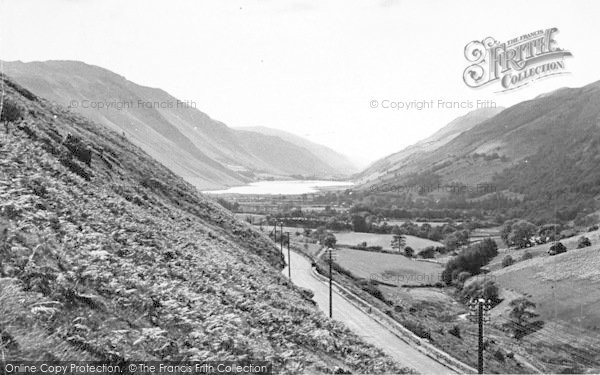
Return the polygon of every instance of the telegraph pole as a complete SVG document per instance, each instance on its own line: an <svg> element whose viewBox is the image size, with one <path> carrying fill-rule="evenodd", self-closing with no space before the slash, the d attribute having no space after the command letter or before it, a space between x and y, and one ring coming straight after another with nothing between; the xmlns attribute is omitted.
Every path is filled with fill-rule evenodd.
<svg viewBox="0 0 600 375"><path fill-rule="evenodd" d="M483 356L484 348L483 331L484 323L489 322L489 311L491 308L491 301L481 298L470 300L469 306L470 310L469 317L471 321L476 319L478 324L478 374L484 374L484 361Z"/></svg>
<svg viewBox="0 0 600 375"><path fill-rule="evenodd" d="M478 328L479 333L478 338L478 373L483 375L483 347L484 343L483 338L483 303L479 302L478 305Z"/></svg>
<svg viewBox="0 0 600 375"><path fill-rule="evenodd" d="M332 318L332 257L333 249L329 248L331 249L328 249L329 255L329 317Z"/></svg>
<svg viewBox="0 0 600 375"><path fill-rule="evenodd" d="M288 276L291 281L291 262L290 243L290 234L289 232L285 232L287 233L287 242L288 260Z"/></svg>
<svg viewBox="0 0 600 375"><path fill-rule="evenodd" d="M280 222L280 250L282 256L283 254L283 222Z"/></svg>

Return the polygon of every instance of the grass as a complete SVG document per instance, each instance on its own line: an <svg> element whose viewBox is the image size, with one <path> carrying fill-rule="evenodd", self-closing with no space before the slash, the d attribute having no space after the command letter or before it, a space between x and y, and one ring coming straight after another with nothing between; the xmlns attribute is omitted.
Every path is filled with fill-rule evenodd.
<svg viewBox="0 0 600 375"><path fill-rule="evenodd" d="M544 324L543 328L527 336L522 345L535 351L535 358L541 368L546 368L550 372L561 371L564 364L577 368L576 362L587 368L600 369L600 355L594 348L600 347L600 311L597 306L600 299L600 254L599 231L581 234L592 239L593 246L576 250L577 236L561 241L570 249L565 253L553 256L547 255L548 244L541 245L526 249L503 249L492 265L492 272L487 276L494 279L501 289L501 297L505 300L492 311L496 321L500 324L509 320L510 309L508 305L511 300L524 296L536 304L536 311ZM499 267L497 263L508 253L518 262L505 268ZM535 257L524 261L520 261L521 256L526 250Z"/></svg>
<svg viewBox="0 0 600 375"><path fill-rule="evenodd" d="M357 277L368 279L372 279L396 285L415 285L434 284L440 281L440 275L443 269L440 265L433 263L413 260L402 255L373 252L349 249L340 249L338 252L338 258L337 263Z"/></svg>
<svg viewBox="0 0 600 375"><path fill-rule="evenodd" d="M366 241L368 246L380 246L385 250L392 250L391 243L393 236L392 234L361 233L353 232L335 232L335 237L336 235L338 245L342 245L353 246ZM417 252L422 249L429 246L444 246L441 243L417 237L406 235L406 246L409 246Z"/></svg>

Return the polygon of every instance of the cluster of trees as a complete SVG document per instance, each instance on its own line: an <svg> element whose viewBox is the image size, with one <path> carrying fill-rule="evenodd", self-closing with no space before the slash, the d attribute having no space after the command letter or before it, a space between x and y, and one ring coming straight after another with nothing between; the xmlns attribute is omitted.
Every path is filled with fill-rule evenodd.
<svg viewBox="0 0 600 375"><path fill-rule="evenodd" d="M512 220L508 220L503 226L501 233L502 240L509 246L515 246L519 248L523 248L531 246L536 243L531 239L538 234L538 228L533 224L525 220L520 220L514 219Z"/></svg>
<svg viewBox="0 0 600 375"><path fill-rule="evenodd" d="M442 254L447 253L448 249L442 246L428 246L423 249L417 253L417 257L418 256L424 259L431 259L435 258L435 254L438 253Z"/></svg>
<svg viewBox="0 0 600 375"><path fill-rule="evenodd" d="M471 275L475 275L481 273L481 267L485 265L494 257L498 254L498 247L495 241L489 238L488 238L480 242L470 246L448 261L444 270L442 273L442 280L448 285L450 285L457 282L461 273L465 272Z"/></svg>
<svg viewBox="0 0 600 375"><path fill-rule="evenodd" d="M482 298L490 301L492 305L496 305L500 302L499 295L499 289L493 280L486 279L474 281L468 284L460 290L460 296L464 302L474 299Z"/></svg>
<svg viewBox="0 0 600 375"><path fill-rule="evenodd" d="M398 227L397 231L403 234L422 238L426 238L435 241L440 241L447 235L454 232L458 229L462 227L461 225L455 225L451 223L446 224L439 226L433 226L427 223L419 225L408 220Z"/></svg>
<svg viewBox="0 0 600 375"><path fill-rule="evenodd" d="M469 244L469 230L459 230L454 232L453 232L446 237L443 242L447 250L453 251L461 247Z"/></svg>

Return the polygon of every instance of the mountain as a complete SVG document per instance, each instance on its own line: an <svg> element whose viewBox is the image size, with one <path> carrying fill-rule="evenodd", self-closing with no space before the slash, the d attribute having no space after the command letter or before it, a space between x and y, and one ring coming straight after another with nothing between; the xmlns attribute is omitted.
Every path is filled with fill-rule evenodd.
<svg viewBox="0 0 600 375"><path fill-rule="evenodd" d="M162 90L138 85L108 70L76 61L24 62L4 62L5 72L30 91L73 110L124 135L170 169L203 190L243 184L265 175L279 177L298 175L321 178L327 178L340 173L335 168L299 145L275 138L232 129L195 108L195 104L181 101Z"/></svg>
<svg viewBox="0 0 600 375"><path fill-rule="evenodd" d="M580 88L564 88L512 106L460 133L444 144L431 150L403 151L405 155L393 163L381 164L382 168L365 174L378 187L404 182L426 176L428 181L436 181L443 184L454 183L473 187L479 184L492 184L497 192L518 193L524 199L513 213L541 220L572 220L576 215L588 213L595 207L600 188L600 81Z"/></svg>
<svg viewBox="0 0 600 375"><path fill-rule="evenodd" d="M373 163L358 175L364 182L379 178L383 178L388 174L395 173L405 165L411 162L416 162L420 156L436 150L452 140L463 132L468 130L485 120L489 119L503 110L503 107L495 108L483 108L475 110L457 118L442 128L432 135L396 153L381 159Z"/></svg>
<svg viewBox="0 0 600 375"><path fill-rule="evenodd" d="M356 165L347 157L325 146L309 141L306 139L291 133L277 129L257 126L258 127L251 127L237 128L241 130L246 130L271 136L275 136L306 149L318 158L321 162L329 165L341 175L349 175L358 172Z"/></svg>
<svg viewBox="0 0 600 375"><path fill-rule="evenodd" d="M1 75L4 96L1 106L0 159L0 303L3 358L24 360L96 360L117 364L129 361L230 361L267 360L274 366L273 373L333 373L340 370L356 373L402 373L406 371L338 323L325 317L311 299L309 291L298 288L282 276L283 258L272 241L232 215L118 133L43 99Z"/></svg>

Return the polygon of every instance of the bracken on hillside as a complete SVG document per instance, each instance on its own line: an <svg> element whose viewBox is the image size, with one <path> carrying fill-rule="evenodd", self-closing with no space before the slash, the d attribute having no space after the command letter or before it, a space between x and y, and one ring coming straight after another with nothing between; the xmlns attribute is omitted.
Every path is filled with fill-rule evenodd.
<svg viewBox="0 0 600 375"><path fill-rule="evenodd" d="M326 318L302 292L279 274L284 262L270 240L233 218L230 214L116 133L41 99L3 77L6 101L18 106L23 114L0 129L0 356L7 359L92 359L116 362L134 360L226 360L263 359L271 361L277 373L331 373L338 367L349 371L375 373L406 372L379 350L365 343L340 324Z"/></svg>

